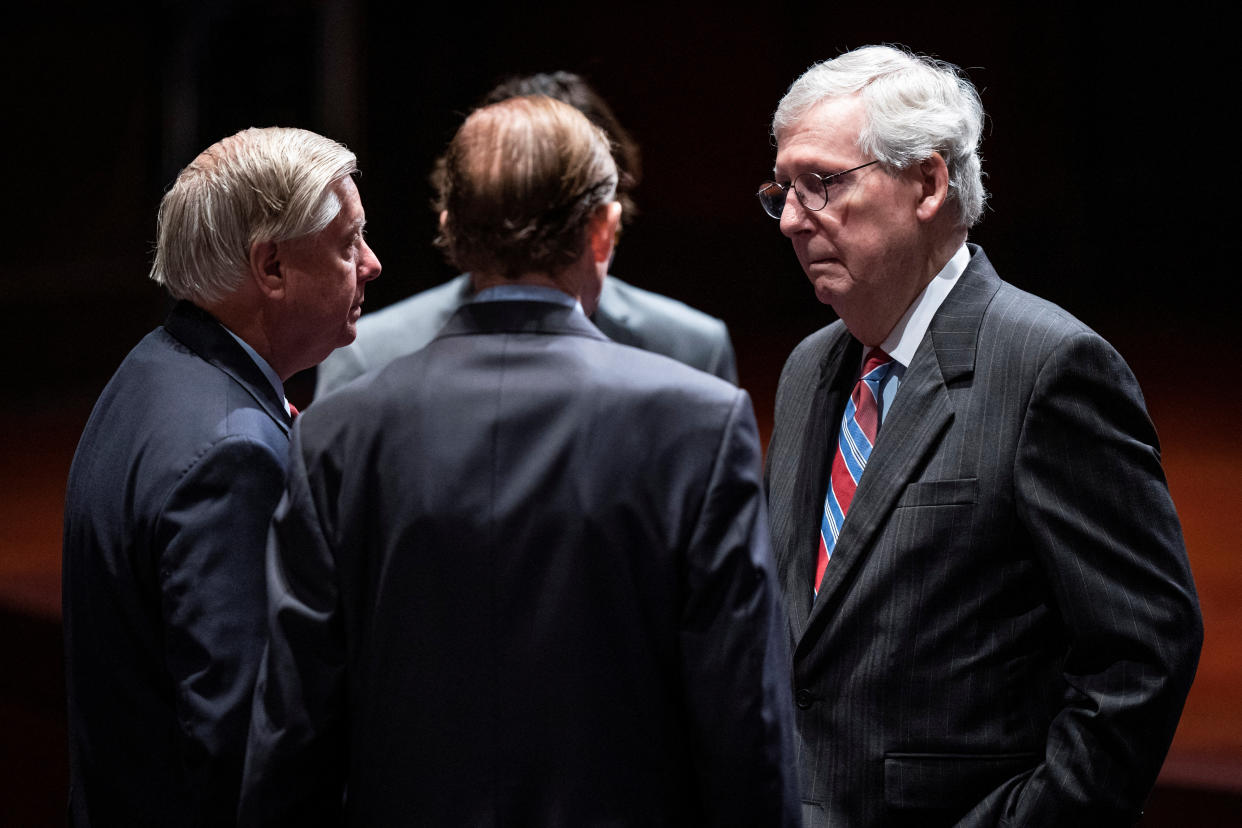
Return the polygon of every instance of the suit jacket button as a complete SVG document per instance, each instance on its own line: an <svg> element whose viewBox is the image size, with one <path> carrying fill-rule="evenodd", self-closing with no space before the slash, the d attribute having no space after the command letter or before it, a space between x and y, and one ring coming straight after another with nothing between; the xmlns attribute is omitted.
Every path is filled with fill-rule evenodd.
<svg viewBox="0 0 1242 828"><path fill-rule="evenodd" d="M808 689L805 688L798 690L795 696L795 704L801 709L807 709L813 704L813 698L811 693Z"/></svg>

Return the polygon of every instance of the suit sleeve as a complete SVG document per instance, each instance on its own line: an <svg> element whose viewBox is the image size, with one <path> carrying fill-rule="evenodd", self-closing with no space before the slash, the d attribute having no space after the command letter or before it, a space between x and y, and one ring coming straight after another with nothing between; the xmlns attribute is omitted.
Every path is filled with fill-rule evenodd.
<svg viewBox="0 0 1242 828"><path fill-rule="evenodd" d="M184 736L181 760L199 801L185 804L206 825L231 824L238 796L253 685L263 645L264 614L263 551L268 524L282 488L284 460L271 447L244 437L230 437L215 444L191 465L165 503L157 533L161 549L159 568L165 658L173 686L176 716Z"/></svg>
<svg viewBox="0 0 1242 828"><path fill-rule="evenodd" d="M759 475L760 463L757 433L748 395L738 391L714 464L703 505L692 538L687 571L688 591L682 617L681 642L686 709L690 712L696 769L709 824L722 826L797 825L800 818L792 743L793 719L788 687L790 666L768 532L766 509Z"/></svg>
<svg viewBox="0 0 1242 828"><path fill-rule="evenodd" d="M1134 823L1164 759L1195 672L1202 641L1202 623L1180 527L1161 468L1156 437L1134 377L1119 355L1096 335L1083 332L1056 350L1039 371L1017 454L1015 493L1019 517L1044 563L1069 644L1062 670L1067 688L1064 706L1051 723L1044 759L1012 803L1009 824L1027 826L1099 826Z"/></svg>
<svg viewBox="0 0 1242 828"><path fill-rule="evenodd" d="M716 351L712 354L710 372L734 385L738 385L738 378L735 355L727 327L721 322Z"/></svg>
<svg viewBox="0 0 1242 828"><path fill-rule="evenodd" d="M300 423L294 426L287 489L273 517L267 551L267 620L269 637L255 689L238 822L244 826L341 824L347 756L344 735L344 691L345 647L334 556L326 539L311 491L301 447Z"/></svg>

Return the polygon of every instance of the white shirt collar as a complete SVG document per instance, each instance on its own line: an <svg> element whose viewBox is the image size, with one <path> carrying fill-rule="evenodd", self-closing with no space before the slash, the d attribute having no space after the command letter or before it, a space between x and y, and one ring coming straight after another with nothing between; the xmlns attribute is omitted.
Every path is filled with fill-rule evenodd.
<svg viewBox="0 0 1242 828"><path fill-rule="evenodd" d="M936 312L969 264L971 254L964 243L940 271L928 284L907 309L880 347L903 367L908 367Z"/></svg>

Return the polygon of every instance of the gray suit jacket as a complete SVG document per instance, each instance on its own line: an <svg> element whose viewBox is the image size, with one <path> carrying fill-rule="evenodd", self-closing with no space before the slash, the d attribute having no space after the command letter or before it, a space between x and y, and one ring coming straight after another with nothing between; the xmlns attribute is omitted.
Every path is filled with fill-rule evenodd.
<svg viewBox="0 0 1242 828"><path fill-rule="evenodd" d="M593 321L612 340L667 356L736 384L737 378L734 353L725 323L673 299L641 289L610 275L606 278ZM449 281L360 318L355 343L335 351L317 368L316 399L366 372L428 345L456 310L471 297L470 274L462 274Z"/></svg>
<svg viewBox="0 0 1242 828"><path fill-rule="evenodd" d="M1061 309L1000 281L981 249L972 246L972 262L936 314L910 365L885 421L814 602L812 584L818 530L838 424L858 371L862 348L839 321L805 339L789 358L780 382L768 460L769 499L776 555L789 615L804 821L808 827L929 825L1100 826L1133 823L1164 759L1196 666L1202 638L1201 619L1179 526L1161 468L1156 436L1134 377L1119 355L1093 332Z"/></svg>
<svg viewBox="0 0 1242 828"><path fill-rule="evenodd" d="M346 824L372 826L793 826L798 818L784 621L770 552L755 422L746 392L668 359L609 341L577 310L545 302L485 302L463 305L430 345L325 397L297 419L287 495L277 512L269 552L270 644L256 692L241 813L243 825L339 825L343 791Z"/></svg>

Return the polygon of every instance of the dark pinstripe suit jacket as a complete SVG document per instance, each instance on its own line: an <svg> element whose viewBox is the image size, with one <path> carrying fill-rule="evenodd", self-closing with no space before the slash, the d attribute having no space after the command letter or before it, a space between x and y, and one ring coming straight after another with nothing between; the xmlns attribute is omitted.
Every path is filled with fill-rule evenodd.
<svg viewBox="0 0 1242 828"><path fill-rule="evenodd" d="M791 355L781 377L767 462L773 539L789 617L805 826L1106 825L1133 823L1163 761L1194 673L1202 639L1201 620L1178 521L1161 468L1157 439L1135 379L1121 357L1100 337L1061 309L1000 281L981 249L972 245L972 262L938 311L914 357L884 423L815 601L811 591L817 535L836 430L860 364L861 346L838 321L804 340Z"/></svg>

